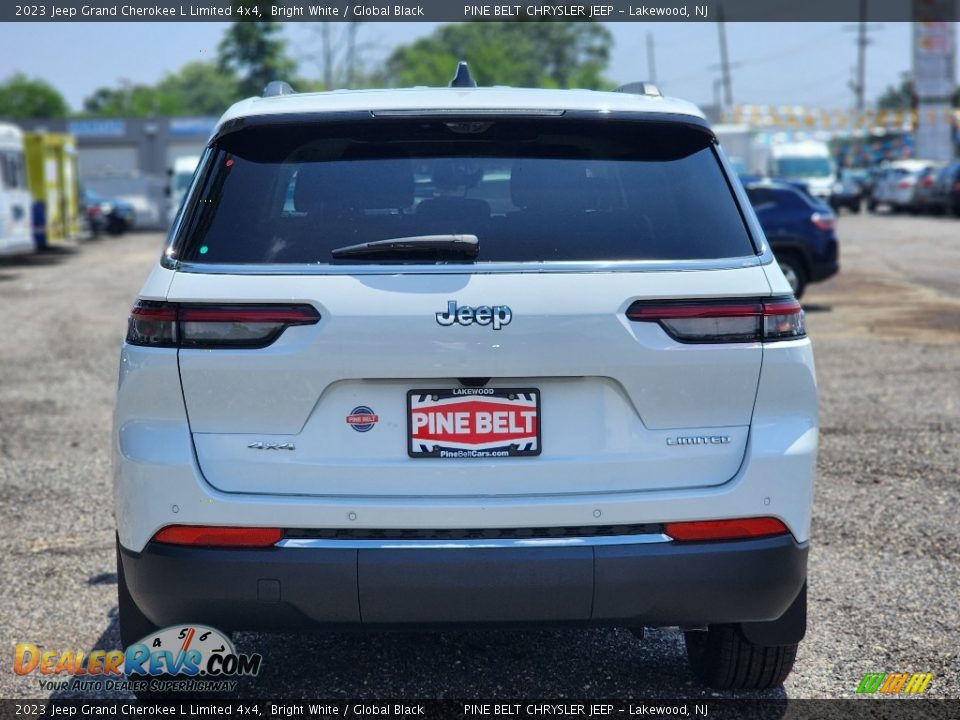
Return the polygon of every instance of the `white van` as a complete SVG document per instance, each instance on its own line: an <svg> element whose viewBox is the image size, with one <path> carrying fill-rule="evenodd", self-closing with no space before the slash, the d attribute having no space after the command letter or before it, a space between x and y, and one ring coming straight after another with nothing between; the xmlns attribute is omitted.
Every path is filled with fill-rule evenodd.
<svg viewBox="0 0 960 720"><path fill-rule="evenodd" d="M805 183L810 193L814 196L828 202L837 179L835 166L826 143L819 141L809 140L800 142L778 144L771 147L770 176L791 181Z"/></svg>
<svg viewBox="0 0 960 720"><path fill-rule="evenodd" d="M32 234L31 211L31 196L28 190L24 154L23 134L17 126L0 122L0 255L7 255L33 252L35 248Z"/></svg>
<svg viewBox="0 0 960 720"><path fill-rule="evenodd" d="M168 219L171 225L175 219L186 193L189 188L195 172L200 160L200 156L183 156L175 160L170 172Z"/></svg>

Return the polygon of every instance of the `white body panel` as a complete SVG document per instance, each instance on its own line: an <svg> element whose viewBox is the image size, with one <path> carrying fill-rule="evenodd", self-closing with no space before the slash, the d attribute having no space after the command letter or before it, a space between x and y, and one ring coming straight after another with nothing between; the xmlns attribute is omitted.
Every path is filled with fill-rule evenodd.
<svg viewBox="0 0 960 720"><path fill-rule="evenodd" d="M573 335L510 324L515 335L469 326L448 349L452 354L469 345L477 364L463 373L497 375L496 385L511 385L510 363L535 362L543 368L535 381L525 374L523 384L540 386L544 401L544 455L535 459L442 461L412 460L402 455L403 390L422 385L409 370L415 362L430 385L454 380L444 363L444 345L432 316L452 289L478 284L483 298L500 291L517 304L520 280L529 288L520 304L545 323L545 307L572 308L569 273L497 276L246 276L242 297L237 297L238 277L178 273L158 268L149 279L142 296L153 298L258 300L280 292L293 301L313 296L319 283L326 283L328 303L319 307L327 322L358 323L356 331L337 342L338 365L313 368L313 384L299 382L295 365L274 379L277 384L246 395L258 378L271 377L270 364L323 333L325 325L289 329L267 353L255 352L265 371L257 374L234 350L230 363L214 360L222 351L181 351L182 368L178 371L177 350L124 347L115 432L116 496L121 543L138 551L159 528L169 523L401 528L544 526L656 522L770 514L783 519L800 542L807 539L817 443L817 410L813 362L808 339L769 344L694 346L675 343L656 325L613 320L601 341L614 343L613 352L570 340ZM577 294L577 307L595 326L605 324L590 304L619 293L621 310L642 286L651 297L789 290L776 265L727 271L576 274L590 291ZM382 419L373 433L358 434L344 424L343 407L374 403ZM676 426L687 436L707 432L731 436L730 445L670 448L664 440ZM360 299L404 284L421 286L424 294L376 304L376 324L359 322L375 310ZM249 442L294 440L305 452L258 452L246 449ZM645 387L643 358L669 357L675 365L655 367L658 382ZM219 398L219 404L196 403L189 420L179 384L182 371L188 396ZM549 432L550 417L577 418L581 426ZM570 367L597 362L589 380L570 377ZM360 381L370 373L382 378L389 367L397 367L398 381ZM418 331L410 308L422 311L434 327ZM750 377L751 388L729 381L739 371ZM683 412L707 420L695 426L684 420ZM272 422L290 433L263 434ZM395 327L404 328L407 344L392 336ZM354 377L357 382L330 382L333 377ZM563 346L551 347L550 337L563 338ZM259 397L260 417L249 397ZM496 351L514 350L497 361ZM432 283L448 283L431 294ZM593 427L583 438L575 431Z"/></svg>
<svg viewBox="0 0 960 720"><path fill-rule="evenodd" d="M138 552L159 528L172 523L186 524L348 528L428 528L539 527L658 522L771 515L783 520L800 543L808 539L817 446L817 409L813 359L808 339L767 345L744 459L732 479L716 487L608 493L598 472L575 471L582 486L578 493L546 495L536 494L495 496L484 493L460 497L388 496L361 497L340 492L335 496L316 497L229 493L215 489L201 473L191 439L176 366L167 350L126 347L123 354L115 434L115 495L120 543ZM490 477L492 468L474 465L474 470Z"/></svg>

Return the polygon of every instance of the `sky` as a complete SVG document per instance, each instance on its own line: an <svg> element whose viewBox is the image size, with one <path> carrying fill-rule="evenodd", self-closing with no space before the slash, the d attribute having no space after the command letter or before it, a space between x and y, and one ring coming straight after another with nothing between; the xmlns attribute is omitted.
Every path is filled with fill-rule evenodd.
<svg viewBox="0 0 960 720"><path fill-rule="evenodd" d="M17 70L48 80L62 92L73 109L80 109L84 98L101 86L152 82L190 61L213 58L227 23L0 23L0 79ZM855 25L836 23L727 23L726 28L732 72L733 101L739 103L847 108L853 103L849 85L856 64ZM719 59L718 26L714 23L624 23L607 23L615 39L608 77L616 83L651 79L647 63L647 34L653 35L657 81L664 93L702 104L713 104ZM866 94L869 103L911 68L911 27L909 23L885 23L872 29L867 55ZM397 44L409 42L434 30L436 23L366 23L360 28L358 42L365 47L364 58L370 65L382 61ZM319 77L319 66L311 60L320 54L316 23L283 23L291 55L300 62L303 76Z"/></svg>

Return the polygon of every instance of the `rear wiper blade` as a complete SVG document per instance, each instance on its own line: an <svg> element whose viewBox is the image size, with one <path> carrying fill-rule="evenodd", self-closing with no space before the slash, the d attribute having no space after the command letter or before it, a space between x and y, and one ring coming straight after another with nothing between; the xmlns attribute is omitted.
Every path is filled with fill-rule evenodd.
<svg viewBox="0 0 960 720"><path fill-rule="evenodd" d="M336 248L331 252L334 258L366 256L397 256L426 254L433 255L450 255L472 259L477 257L479 249L479 241L477 235L467 234L440 234L392 238Z"/></svg>

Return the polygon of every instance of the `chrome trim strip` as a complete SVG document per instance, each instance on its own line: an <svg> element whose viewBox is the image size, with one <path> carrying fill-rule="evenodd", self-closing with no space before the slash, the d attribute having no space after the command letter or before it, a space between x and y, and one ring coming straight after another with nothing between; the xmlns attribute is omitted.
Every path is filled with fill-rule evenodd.
<svg viewBox="0 0 960 720"><path fill-rule="evenodd" d="M613 536L550 538L502 539L469 539L442 541L438 540L401 540L397 539L381 540L346 539L342 540L305 538L286 538L276 543L275 547L309 549L452 549L479 548L514 548L615 545L650 544L670 542L674 539L662 533Z"/></svg>
<svg viewBox="0 0 960 720"><path fill-rule="evenodd" d="M446 274L467 275L533 273L541 274L564 273L655 272L680 271L704 271L741 269L769 264L774 258L768 246L763 254L712 260L585 261L555 262L515 262L511 263L489 262L470 264L358 264L354 265L306 264L213 264L182 262L165 257L160 261L163 266L180 272L206 274L253 275L391 275Z"/></svg>

